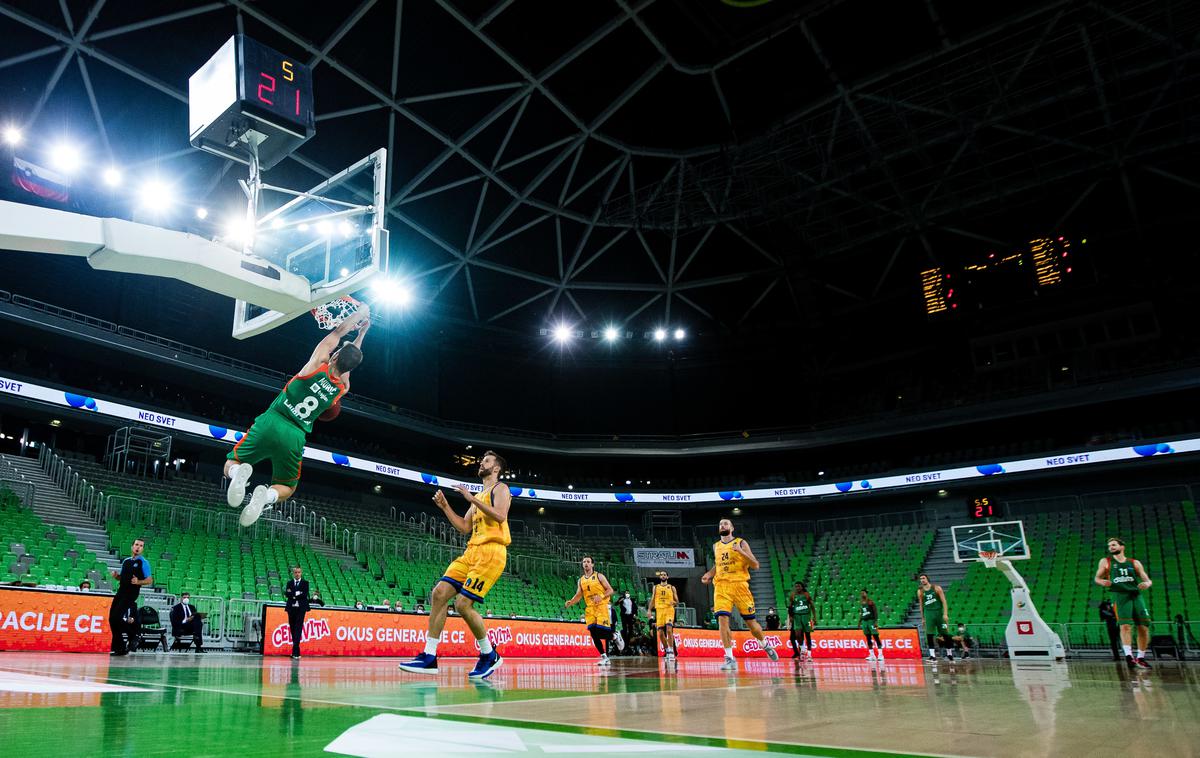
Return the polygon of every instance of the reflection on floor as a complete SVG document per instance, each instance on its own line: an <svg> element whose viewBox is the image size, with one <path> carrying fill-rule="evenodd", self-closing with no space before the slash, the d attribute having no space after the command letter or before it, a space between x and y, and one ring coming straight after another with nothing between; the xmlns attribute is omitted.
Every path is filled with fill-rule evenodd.
<svg viewBox="0 0 1200 758"><path fill-rule="evenodd" d="M441 673L428 679L400 673L391 659L269 659L236 655L149 654L120 659L89 655L0 653L0 734L7 754L156 755L258 755L449 756L503 753L664 756L696 753L735 756L767 751L806 755L862 755L871 752L934 755L1200 755L1200 668L1166 661L1147 673L1105 663L1044 664L972 661L949 664L834 662L743 662L737 672L720 672L717 661L685 661L669 666L653 659L617 659L608 671L585 660L510 660L487 682L470 682L466 676L472 661L445 661Z"/></svg>

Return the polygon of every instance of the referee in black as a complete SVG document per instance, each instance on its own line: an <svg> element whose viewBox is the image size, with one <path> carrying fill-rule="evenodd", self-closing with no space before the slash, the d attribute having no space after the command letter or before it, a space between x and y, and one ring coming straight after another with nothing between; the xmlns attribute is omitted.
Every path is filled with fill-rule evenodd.
<svg viewBox="0 0 1200 758"><path fill-rule="evenodd" d="M111 655L120 656L128 654L129 650L122 638L122 632L128 633L130 645L134 643L134 635L130 624L125 621L126 617L136 613L136 602L142 586L152 584L151 566L143 556L144 541L139 537L133 541L131 548L131 556L123 560L120 571L111 571L111 576L119 581L119 585L110 607L109 621L112 638L111 647Z"/></svg>
<svg viewBox="0 0 1200 758"><path fill-rule="evenodd" d="M292 658L300 658L300 644L303 630L304 618L310 607L309 585L307 581L302 578L302 570L300 566L293 566L292 571L292 579L288 581L285 590L286 606L292 642Z"/></svg>

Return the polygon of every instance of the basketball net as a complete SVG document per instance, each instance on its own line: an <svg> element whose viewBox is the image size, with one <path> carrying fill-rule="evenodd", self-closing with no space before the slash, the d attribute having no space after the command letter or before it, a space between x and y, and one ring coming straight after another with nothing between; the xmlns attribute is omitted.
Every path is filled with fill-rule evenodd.
<svg viewBox="0 0 1200 758"><path fill-rule="evenodd" d="M1000 555L996 551L982 550L977 552L980 559L987 568L995 568Z"/></svg>
<svg viewBox="0 0 1200 758"><path fill-rule="evenodd" d="M349 296L344 296L311 309L311 312L319 327L324 330L332 330L356 314L361 307L361 303Z"/></svg>

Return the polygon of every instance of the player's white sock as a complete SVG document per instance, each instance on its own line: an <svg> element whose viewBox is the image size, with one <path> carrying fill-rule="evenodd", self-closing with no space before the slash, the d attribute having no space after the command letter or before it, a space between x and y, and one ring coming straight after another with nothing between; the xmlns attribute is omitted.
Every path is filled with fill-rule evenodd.
<svg viewBox="0 0 1200 758"><path fill-rule="evenodd" d="M440 641L440 637L428 637L425 646L424 653L430 655L436 656L438 646Z"/></svg>
<svg viewBox="0 0 1200 758"><path fill-rule="evenodd" d="M724 649L724 655L726 659L733 659L733 647L728 647Z"/></svg>
<svg viewBox="0 0 1200 758"><path fill-rule="evenodd" d="M492 653L494 649L492 644L486 636L478 641L480 648L481 654L486 655Z"/></svg>
<svg viewBox="0 0 1200 758"><path fill-rule="evenodd" d="M268 491L266 504L273 504L278 502L278 491L273 488L268 488Z"/></svg>
<svg viewBox="0 0 1200 758"><path fill-rule="evenodd" d="M1132 649L1130 645L1123 645L1123 649L1126 656L1132 656Z"/></svg>
<svg viewBox="0 0 1200 758"><path fill-rule="evenodd" d="M1136 658L1141 659L1145 657L1145 654L1143 650L1139 649L1138 648Z"/></svg>

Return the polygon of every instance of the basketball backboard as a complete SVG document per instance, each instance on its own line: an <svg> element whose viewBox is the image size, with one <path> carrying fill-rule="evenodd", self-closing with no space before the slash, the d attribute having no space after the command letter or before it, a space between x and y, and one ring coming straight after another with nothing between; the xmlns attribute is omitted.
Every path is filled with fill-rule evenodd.
<svg viewBox="0 0 1200 758"><path fill-rule="evenodd" d="M236 301L232 336L241 339L256 335L278 326L322 304L364 288L376 275L387 270L388 233L384 226L387 152L381 149L304 193L259 183L261 207L255 217L253 233L244 242L242 268L252 271L271 264L304 278L309 283L309 300L303 307L284 312L272 310L241 300ZM271 208L270 201L281 196L291 197Z"/></svg>
<svg viewBox="0 0 1200 758"><path fill-rule="evenodd" d="M1004 521L951 526L954 545L954 558L957 563L974 562L985 560L981 553L994 553L993 559L1016 560L1030 559L1029 549L1021 521Z"/></svg>

